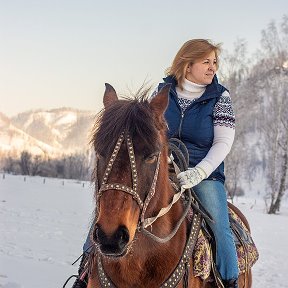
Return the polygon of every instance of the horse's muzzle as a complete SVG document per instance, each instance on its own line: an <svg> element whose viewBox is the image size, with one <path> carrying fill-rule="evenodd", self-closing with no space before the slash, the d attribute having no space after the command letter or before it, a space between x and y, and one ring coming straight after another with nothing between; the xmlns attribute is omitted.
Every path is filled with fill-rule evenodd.
<svg viewBox="0 0 288 288"><path fill-rule="evenodd" d="M124 226L119 226L117 230L111 235L108 236L102 229L100 225L96 223L95 228L93 234L93 240L97 243L101 253L105 255L106 256L116 257L120 257L125 255L127 251L127 245L129 241L129 233L128 229Z"/></svg>

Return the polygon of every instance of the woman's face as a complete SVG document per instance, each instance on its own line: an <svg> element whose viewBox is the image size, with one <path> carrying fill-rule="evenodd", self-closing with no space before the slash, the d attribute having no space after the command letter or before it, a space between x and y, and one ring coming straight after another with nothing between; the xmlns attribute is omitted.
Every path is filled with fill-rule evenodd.
<svg viewBox="0 0 288 288"><path fill-rule="evenodd" d="M185 76L186 79L197 84L202 84L207 85L211 83L216 72L217 68L217 63L216 56L214 51L212 51L212 52L202 59L200 59L194 63L188 65Z"/></svg>

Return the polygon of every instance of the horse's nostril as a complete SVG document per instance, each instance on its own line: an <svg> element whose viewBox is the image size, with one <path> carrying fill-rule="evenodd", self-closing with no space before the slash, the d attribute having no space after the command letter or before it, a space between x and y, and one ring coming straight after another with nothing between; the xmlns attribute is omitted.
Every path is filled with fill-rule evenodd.
<svg viewBox="0 0 288 288"><path fill-rule="evenodd" d="M120 226L117 231L115 235L115 239L118 239L119 246L120 248L124 248L127 244L129 241L129 233L128 229L124 226Z"/></svg>
<svg viewBox="0 0 288 288"><path fill-rule="evenodd" d="M96 224L96 225L93 232L93 237L94 241L98 243L101 251L105 254L110 254L118 255L123 254L129 241L129 233L128 229L124 226L119 226L117 230L111 235L108 236L101 228L101 226Z"/></svg>

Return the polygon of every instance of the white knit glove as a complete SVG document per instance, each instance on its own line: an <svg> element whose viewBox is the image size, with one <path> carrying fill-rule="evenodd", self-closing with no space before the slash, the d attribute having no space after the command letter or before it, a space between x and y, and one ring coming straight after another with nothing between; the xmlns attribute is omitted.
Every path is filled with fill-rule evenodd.
<svg viewBox="0 0 288 288"><path fill-rule="evenodd" d="M177 177L181 186L182 187L186 189L193 188L191 187L195 186L201 182L201 181L207 177L206 174L203 169L202 169L198 167L193 167L195 168L189 168L189 169L178 174Z"/></svg>

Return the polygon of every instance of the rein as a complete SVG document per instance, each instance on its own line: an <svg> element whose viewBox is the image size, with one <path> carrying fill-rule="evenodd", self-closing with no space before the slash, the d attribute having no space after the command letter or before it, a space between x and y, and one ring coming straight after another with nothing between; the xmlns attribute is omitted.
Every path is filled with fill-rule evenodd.
<svg viewBox="0 0 288 288"><path fill-rule="evenodd" d="M171 239L177 232L181 224L182 224L186 217L190 209L192 202L192 197L190 191L183 188L181 188L180 192L174 195L172 200L169 205L164 208L161 208L161 209L155 217L153 217L145 219L144 224L141 230L141 226L140 228L140 232L142 231L145 235L160 243L165 243ZM159 237L145 229L146 227L150 226L159 218L163 216L169 212L172 207L181 197L184 192L187 192L188 197L188 201L186 205L185 209L181 217L172 231L169 235L164 238Z"/></svg>

